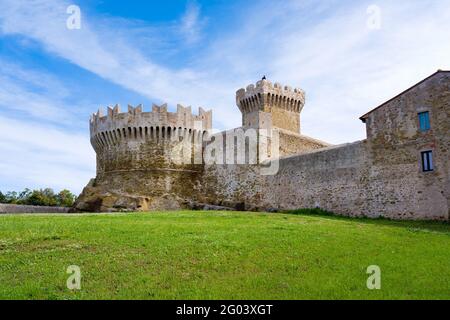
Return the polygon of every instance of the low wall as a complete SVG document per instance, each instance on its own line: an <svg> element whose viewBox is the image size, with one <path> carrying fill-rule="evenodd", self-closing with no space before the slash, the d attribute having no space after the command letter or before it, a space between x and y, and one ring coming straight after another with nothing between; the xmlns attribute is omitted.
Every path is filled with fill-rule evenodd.
<svg viewBox="0 0 450 320"><path fill-rule="evenodd" d="M68 212L70 208L64 207L58 207L36 206L24 205L4 204L0 204L0 214L13 213L68 213Z"/></svg>

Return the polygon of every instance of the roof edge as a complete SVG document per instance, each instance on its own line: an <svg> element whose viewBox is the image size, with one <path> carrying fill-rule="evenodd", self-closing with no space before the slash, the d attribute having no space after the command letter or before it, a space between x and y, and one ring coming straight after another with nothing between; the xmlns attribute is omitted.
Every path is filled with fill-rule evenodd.
<svg viewBox="0 0 450 320"><path fill-rule="evenodd" d="M450 73L450 70L444 70L438 69L437 71L429 76L422 80L390 99L371 110L359 118L364 124L369 114L380 108L399 97L413 89L431 78L440 73Z"/></svg>

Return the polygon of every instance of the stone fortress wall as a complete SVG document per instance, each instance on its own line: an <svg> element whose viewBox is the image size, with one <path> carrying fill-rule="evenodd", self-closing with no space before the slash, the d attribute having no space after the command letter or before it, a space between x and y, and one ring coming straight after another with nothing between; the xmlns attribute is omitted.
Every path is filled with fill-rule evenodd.
<svg viewBox="0 0 450 320"><path fill-rule="evenodd" d="M121 166L113 161L121 171L114 170L107 175L103 174L110 163L102 158L105 154L114 159L122 153L116 148L108 145L104 151L96 149L99 162L97 178L84 190L77 205L77 211L93 208L88 204L97 202L95 209L107 211L186 208L207 205L231 207L241 210L267 210L274 211L317 207L343 215L354 216L385 217L395 219L419 219L448 220L450 203L449 133L450 129L450 72L439 71L391 100L361 117L367 128L367 139L349 144L333 146L300 134L300 113L306 100L303 90L286 87L263 80L237 92L236 102L243 115L243 129L251 128L276 130L279 134L279 158L271 157L269 164L279 166L275 175L261 175L261 164L204 164L182 169L173 177L173 172L165 170L156 172L148 169L161 161L164 168L172 168L160 154L153 149L143 153L132 151L135 146L129 143L124 148L124 154L140 154L143 158L129 159ZM433 171L423 172L421 151L433 151ZM418 113L429 111L431 129L424 132L419 130ZM105 131L96 129L91 120L91 134ZM134 172L135 168L146 169L138 175ZM158 141L153 148L161 147ZM148 186L154 184L159 187L153 188ZM94 149L97 142L94 135Z"/></svg>
<svg viewBox="0 0 450 320"><path fill-rule="evenodd" d="M353 143L306 151L295 155L280 157L279 162L279 172L274 175L260 175L255 167L234 165L208 166L203 181L210 197L205 201L216 205L235 206L249 210L283 210L318 207L338 214L354 216L385 217L395 219L422 219L449 220L450 179L449 154L450 144L450 72L438 72L417 85L360 118L367 124L367 139ZM434 170L430 172L422 172L421 151L429 150L433 152ZM424 132L419 131L418 112L429 111L431 130Z"/></svg>
<svg viewBox="0 0 450 320"><path fill-rule="evenodd" d="M88 211L118 211L130 208L134 210L150 210L160 208L180 209L179 200L188 198L197 186L202 170L202 145L203 137L212 125L212 113L199 108L199 115L193 115L190 107L177 106L177 111L173 113L167 111L167 105L158 106L153 104L151 112L144 112L142 105L136 107L128 106L128 112L121 113L120 108L117 104L114 108L108 107L108 114L103 116L100 110L92 116L90 121L91 143L97 154L97 177L89 183L82 196L83 201L77 202L77 210Z"/></svg>
<svg viewBox="0 0 450 320"><path fill-rule="evenodd" d="M177 106L177 113L167 112L167 105L158 106L154 104L151 112L143 112L142 105L136 107L128 106L128 112L121 113L120 108L117 104L114 108L108 107L108 114L103 117L100 110L92 116L90 121L91 143L97 154L97 173L103 173L120 170L155 168L167 168L178 162L174 158L177 146L182 143L201 144L202 138L206 131L211 129L212 123L212 111L205 112L201 107L198 115L193 115L190 107Z"/></svg>

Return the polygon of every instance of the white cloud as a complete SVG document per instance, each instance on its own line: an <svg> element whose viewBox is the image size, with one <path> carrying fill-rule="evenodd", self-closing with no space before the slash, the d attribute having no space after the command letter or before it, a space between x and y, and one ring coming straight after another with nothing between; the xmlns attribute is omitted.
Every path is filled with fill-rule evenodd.
<svg viewBox="0 0 450 320"><path fill-rule="evenodd" d="M179 30L183 36L185 41L189 44L191 44L199 41L201 36L201 32L202 28L206 22L205 19L201 18L200 6L196 2L190 1L187 5L185 14L182 17L180 22L181 22Z"/></svg>
<svg viewBox="0 0 450 320"><path fill-rule="evenodd" d="M0 165L0 180L2 189L10 186L23 188L28 187L37 188L50 186L58 190L65 188L69 188L78 193L95 173L95 159L94 152L90 146L88 134L72 134L48 126L37 123L14 120L0 116L0 126L1 130L0 141L0 152L1 156Z"/></svg>
<svg viewBox="0 0 450 320"><path fill-rule="evenodd" d="M222 36L206 48L201 49L188 68L175 69L157 64L141 50L135 48L120 25L110 24L111 30L95 27L97 20L83 13L82 30L69 30L65 28L67 2L52 0L36 0L31 7L28 1L4 0L0 6L1 27L4 33L20 34L38 41L49 50L102 77L151 98L171 104L181 103L214 108L215 123L221 128L239 125L240 114L234 104L234 91L256 80L263 74L268 74L269 78L306 89L309 98L304 110L303 125L305 133L335 143L364 138L364 129L356 118L383 100L397 93L409 85L436 70L448 66L447 58L450 52L447 36L450 32L449 5L443 2L398 1L394 3L386 0L376 2L382 10L383 25L380 31L370 31L366 26L368 2L345 6L338 10L335 2L320 3L291 1L283 4L270 2L241 9ZM194 3L187 11L182 24L188 33L196 34L200 10Z"/></svg>
<svg viewBox="0 0 450 320"><path fill-rule="evenodd" d="M367 29L367 7L373 2L309 1L265 1L241 6L214 41L204 42L201 33L204 20L197 4L192 3L181 20L178 30L187 41L186 48L176 41L180 51L191 49L194 42L199 42L198 53L182 67L158 64L153 54L165 54L156 50L145 50L139 40L145 37L145 30L152 30L145 40L145 45L170 42L164 28L159 33L157 27L129 23L124 19L96 17L82 10L82 30L68 30L65 24L67 1L39 0L32 1L2 0L0 4L0 33L16 34L39 43L48 51L125 88L133 90L158 102L167 102L173 106L177 103L213 108L214 123L221 129L240 125L241 117L234 101L235 90L257 80L265 73L271 80L304 88L307 93L307 102L302 115L302 127L305 134L334 143L346 142L364 138L364 126L356 119L367 111L440 68L449 69L450 43L447 38L450 33L450 4L445 1L394 1L380 0L375 3L383 10L381 30L375 31ZM17 85L17 81L4 82L8 85L0 89L0 103L22 105L32 100L36 109L51 114L63 98L26 92L26 87ZM18 73L16 78L33 82L36 77ZM81 153L74 157L85 157L87 153Z"/></svg>
<svg viewBox="0 0 450 320"><path fill-rule="evenodd" d="M85 121L81 122L76 113L82 110L89 110L91 105L87 105L82 107L76 104L69 104L64 101L71 96L71 92L59 79L45 71L39 71L26 68L16 63L13 63L0 57L0 114L6 115L9 114L17 118L21 116L53 124L62 125L69 125L74 128L85 127Z"/></svg>
<svg viewBox="0 0 450 320"><path fill-rule="evenodd" d="M191 104L208 107L217 101L217 97L223 96L222 88L215 84L215 80L210 78L210 74L202 71L186 69L173 70L156 64L142 52L136 49L126 38L114 37L115 32L114 24L109 25L112 29L102 28L104 34L92 28L95 23L84 12L82 7L82 22L80 30L67 30L65 21L67 15L65 10L69 3L65 1L49 0L35 0L31 6L29 1L5 0L0 3L0 28L4 34L18 34L39 41L47 50L60 56L79 66L115 83L153 99L157 99L174 105L178 103Z"/></svg>
<svg viewBox="0 0 450 320"><path fill-rule="evenodd" d="M320 9L315 2L298 2L292 1L280 6L279 2L244 12L246 22L239 26L239 33L232 31L213 48L212 60L219 60L222 54L225 58L221 60L222 68L239 75L240 80L265 74L272 80L306 89L307 102L302 114L302 127L304 133L323 140L338 143L365 138L365 128L357 118L374 107L397 94L440 68L449 69L450 43L447 39L450 32L450 3L441 1L376 1L382 12L382 24L379 32L367 29L367 7L372 2L345 3L321 2Z"/></svg>
<svg viewBox="0 0 450 320"><path fill-rule="evenodd" d="M95 159L89 143L88 132L74 134L76 128L82 127L87 128L86 122L79 119L72 111L78 109L73 105L69 105L63 100L72 93L55 77L43 71L30 70L20 65L0 59L0 190L21 189L27 187L40 188L49 186L58 189L68 188L75 192L79 192L88 179L95 175Z"/></svg>

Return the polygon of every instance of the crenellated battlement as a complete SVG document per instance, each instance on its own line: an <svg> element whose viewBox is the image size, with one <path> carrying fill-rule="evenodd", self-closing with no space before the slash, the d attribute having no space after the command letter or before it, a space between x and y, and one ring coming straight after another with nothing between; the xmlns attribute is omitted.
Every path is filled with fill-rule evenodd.
<svg viewBox="0 0 450 320"><path fill-rule="evenodd" d="M273 84L267 80L259 80L256 85L252 84L248 85L246 89L239 89L236 93L236 103L242 113L247 113L255 111L269 111L273 108L278 108L294 112L300 113L305 103L305 92L298 88L293 88L289 86L283 86L278 83Z"/></svg>
<svg viewBox="0 0 450 320"><path fill-rule="evenodd" d="M103 114L102 107L90 117L90 124L95 126L105 122L124 119L133 120L137 120L140 118L154 122L148 124L169 125L180 126L186 128L194 128L193 126L195 122L202 122L204 130L212 129L212 110L206 111L203 108L199 107L198 115L193 115L191 106L185 107L179 104L177 106L177 112L168 112L167 104L159 105L153 104L151 112L144 112L142 103L135 107L128 105L128 112L121 112L120 105L116 104L114 107L108 106L106 115ZM162 123L162 121L166 121L167 119L168 123Z"/></svg>
<svg viewBox="0 0 450 320"><path fill-rule="evenodd" d="M210 130L212 127L212 111L206 111L202 108L199 108L198 115L193 115L191 107L184 107L178 103L176 112L168 112L167 104L159 105L153 104L151 112L144 112L142 104L135 107L128 105L128 112L122 112L119 104L112 107L107 107L107 112L105 116L101 108L91 116L90 121L91 137L99 132L132 127L169 127L200 130Z"/></svg>
<svg viewBox="0 0 450 320"><path fill-rule="evenodd" d="M273 84L270 81L263 79L254 84L250 84L246 89L239 89L236 93L236 103L243 116L242 124L244 127L263 128L269 129L275 127L287 130L296 134L300 134L300 119L299 115L303 108L305 103L305 94L303 90L282 85L278 83Z"/></svg>
<svg viewBox="0 0 450 320"><path fill-rule="evenodd" d="M168 112L167 104L159 105L153 104L151 112L144 112L143 106L140 104L135 107L128 105L127 112L122 112L119 104L112 107L107 107L107 112L105 116L101 108L90 117L90 126L91 144L98 153L107 148L116 147L124 143L133 141L142 143L154 140L159 142L166 141L173 141L181 139L188 139L198 140L204 133L212 128L212 111L206 111L202 108L199 108L198 115L193 115L191 107L185 107L179 104L176 112Z"/></svg>

